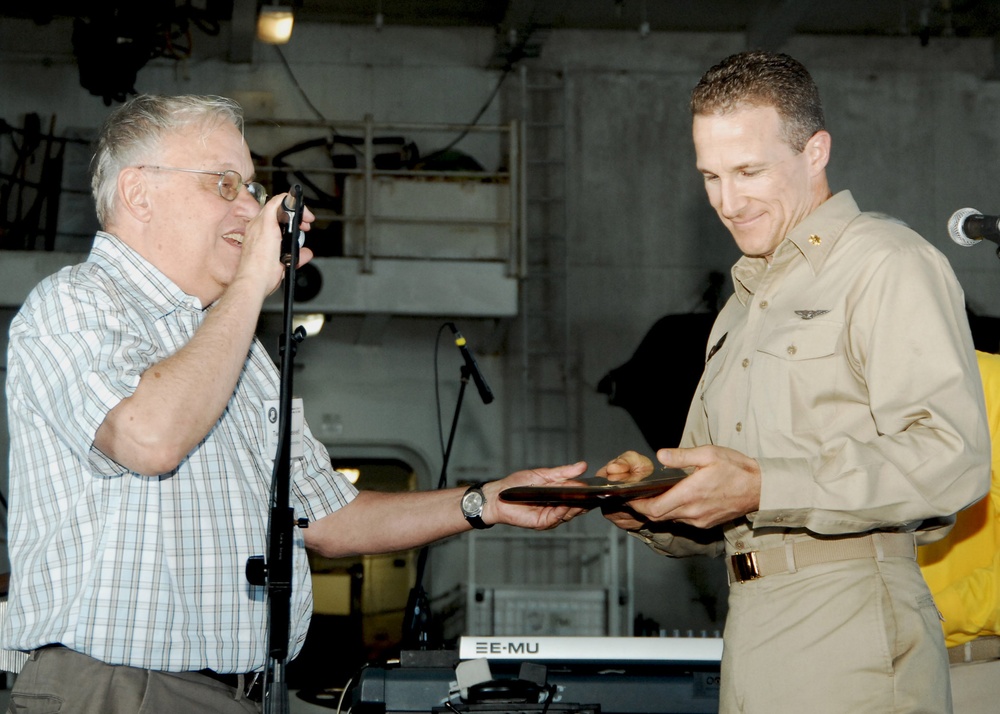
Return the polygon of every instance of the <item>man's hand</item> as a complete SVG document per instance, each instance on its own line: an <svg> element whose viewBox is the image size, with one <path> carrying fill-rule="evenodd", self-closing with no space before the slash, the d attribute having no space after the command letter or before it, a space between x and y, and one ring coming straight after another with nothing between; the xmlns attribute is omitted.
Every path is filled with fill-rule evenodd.
<svg viewBox="0 0 1000 714"><path fill-rule="evenodd" d="M649 458L634 451L627 451L609 462L594 474L599 477L604 477L612 481L632 482L644 479L654 471L654 464Z"/></svg>
<svg viewBox="0 0 1000 714"><path fill-rule="evenodd" d="M516 472L501 480L484 484L483 489L486 500L482 519L487 523L499 523L537 530L545 530L554 528L585 512L585 509L562 506L534 506L525 504L507 503L500 499L499 494L503 490L517 486L533 486L550 485L576 478L582 475L586 469L586 463L581 461L574 464L550 468L530 469Z"/></svg>
<svg viewBox="0 0 1000 714"><path fill-rule="evenodd" d="M653 462L647 457L634 451L627 451L609 462L596 472L595 476L604 477L612 481L631 482L642 480L650 475L654 469ZM602 513L604 517L623 530L636 530L644 526L646 522L646 518L630 508L627 503L616 502L611 505L602 506Z"/></svg>
<svg viewBox="0 0 1000 714"><path fill-rule="evenodd" d="M704 529L723 524L757 510L760 502L761 484L760 468L755 460L733 449L709 445L686 449L662 449L657 452L657 458L664 466L693 471L690 475L665 492L655 497L630 501L628 505L637 514L648 521L677 521Z"/></svg>
<svg viewBox="0 0 1000 714"><path fill-rule="evenodd" d="M266 296L272 293L279 287L285 273L285 266L280 262L282 231L278 219L278 212L282 210L282 203L286 194L280 194L269 199L258 215L249 222L245 230L240 264L238 275L260 281ZM303 207L302 221L299 230L309 231L315 216L307 207ZM309 248L302 246L299 250L299 259L297 268L308 262L314 254Z"/></svg>

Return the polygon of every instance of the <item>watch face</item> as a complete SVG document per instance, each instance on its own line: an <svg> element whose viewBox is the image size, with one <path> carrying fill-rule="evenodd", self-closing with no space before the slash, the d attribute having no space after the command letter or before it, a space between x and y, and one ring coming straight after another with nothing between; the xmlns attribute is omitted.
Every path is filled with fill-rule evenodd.
<svg viewBox="0 0 1000 714"><path fill-rule="evenodd" d="M466 493L462 499L462 509L465 514L469 516L477 516L481 515L484 502L484 497L481 491L475 490Z"/></svg>

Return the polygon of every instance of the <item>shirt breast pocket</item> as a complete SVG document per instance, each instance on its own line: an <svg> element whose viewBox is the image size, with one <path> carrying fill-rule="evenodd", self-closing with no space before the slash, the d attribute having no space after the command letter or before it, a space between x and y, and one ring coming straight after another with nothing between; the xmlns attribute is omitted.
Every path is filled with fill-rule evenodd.
<svg viewBox="0 0 1000 714"><path fill-rule="evenodd" d="M828 321L803 321L776 328L759 343L757 364L751 379L751 404L760 425L765 428L800 433L831 426L838 404L837 391L838 359L843 331L843 323Z"/></svg>

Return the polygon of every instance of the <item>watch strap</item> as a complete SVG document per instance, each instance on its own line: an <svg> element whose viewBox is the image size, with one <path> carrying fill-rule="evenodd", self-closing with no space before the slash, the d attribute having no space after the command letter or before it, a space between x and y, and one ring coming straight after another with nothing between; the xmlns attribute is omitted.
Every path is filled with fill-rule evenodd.
<svg viewBox="0 0 1000 714"><path fill-rule="evenodd" d="M477 530L483 530L491 528L494 524L487 524L481 517L482 511L482 507L485 506L486 500L485 494L483 493L481 485L473 485L468 488L463 496L463 502L466 495L472 492L478 491L482 497L482 503L478 514L469 514L463 509L463 514L470 525Z"/></svg>

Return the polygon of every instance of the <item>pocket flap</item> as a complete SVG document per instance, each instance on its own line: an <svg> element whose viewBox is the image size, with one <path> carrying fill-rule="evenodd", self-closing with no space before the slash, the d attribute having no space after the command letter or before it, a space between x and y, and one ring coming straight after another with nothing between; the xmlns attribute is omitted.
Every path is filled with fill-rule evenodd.
<svg viewBox="0 0 1000 714"><path fill-rule="evenodd" d="M786 360L796 361L820 358L833 355L843 329L843 323L824 321L804 321L774 329L758 347L758 351Z"/></svg>

